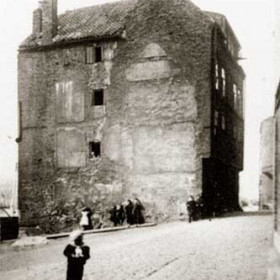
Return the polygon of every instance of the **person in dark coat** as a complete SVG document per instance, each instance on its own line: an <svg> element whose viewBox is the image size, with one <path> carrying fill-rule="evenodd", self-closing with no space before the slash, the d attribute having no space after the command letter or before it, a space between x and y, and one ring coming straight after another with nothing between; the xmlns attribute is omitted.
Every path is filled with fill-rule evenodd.
<svg viewBox="0 0 280 280"><path fill-rule="evenodd" d="M141 202L138 198L135 198L134 205L133 213L134 219L135 224L141 224L145 223L144 212L145 209Z"/></svg>
<svg viewBox="0 0 280 280"><path fill-rule="evenodd" d="M117 224L121 226L121 224L122 226L125 219L125 213L123 205L117 205L116 212Z"/></svg>
<svg viewBox="0 0 280 280"><path fill-rule="evenodd" d="M193 196L190 196L189 200L187 202L187 209L189 218L189 222L190 224L193 220L194 222L196 211L196 203Z"/></svg>
<svg viewBox="0 0 280 280"><path fill-rule="evenodd" d="M125 211L127 223L130 225L133 225L134 223L134 217L133 212L134 206L133 202L129 199L128 198L127 205L125 207Z"/></svg>
<svg viewBox="0 0 280 280"><path fill-rule="evenodd" d="M117 209L116 205L113 205L112 210L111 208L109 212L110 214L110 221L114 224L112 225L117 226Z"/></svg>
<svg viewBox="0 0 280 280"><path fill-rule="evenodd" d="M77 231L73 231L70 235L71 242L66 247L64 250L63 254L67 257L67 275L66 280L82 280L83 276L84 266L86 262L90 257L90 249L88 246L84 245L83 238L83 234L81 230L75 230Z"/></svg>

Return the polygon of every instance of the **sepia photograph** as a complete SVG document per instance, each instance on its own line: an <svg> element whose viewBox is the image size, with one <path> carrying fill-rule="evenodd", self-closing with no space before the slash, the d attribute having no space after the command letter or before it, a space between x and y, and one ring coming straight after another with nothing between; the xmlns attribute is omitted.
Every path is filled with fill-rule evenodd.
<svg viewBox="0 0 280 280"><path fill-rule="evenodd" d="M280 1L276 0L0 0L1 39L0 54L0 273L2 280L256 280L280 280Z"/></svg>

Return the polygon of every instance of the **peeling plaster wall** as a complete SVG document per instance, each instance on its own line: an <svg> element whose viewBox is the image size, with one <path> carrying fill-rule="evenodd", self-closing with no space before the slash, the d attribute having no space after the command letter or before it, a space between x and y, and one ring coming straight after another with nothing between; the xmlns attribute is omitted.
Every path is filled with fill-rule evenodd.
<svg viewBox="0 0 280 280"><path fill-rule="evenodd" d="M185 2L176 1L176 6L170 2L153 0L149 2L139 1L138 6L128 19L126 32L127 42L119 44L112 69L112 84L117 83L115 96L122 96L122 132L123 160L126 167L124 174L124 184L131 195L139 197L161 218L177 218L179 205L186 200L190 194L197 196L202 190L202 155L210 155L210 107L211 85L211 23L202 14L199 10ZM114 118L120 117L115 113Z"/></svg>
<svg viewBox="0 0 280 280"><path fill-rule="evenodd" d="M122 200L122 188L120 166L120 128L118 127L104 131L107 118L105 106L91 106L92 91L95 89L104 88L105 100L109 92L111 62L106 60L112 59L116 43L102 43L105 61L97 64L85 64L85 46L55 49L39 52L23 52L19 54L19 100L22 104L22 141L19 146L19 189L20 207L22 216L21 221L22 225L50 224L50 214L59 203L65 209L65 214L69 215L68 211L73 211L75 215L71 222L77 223L80 215L79 211L84 204L88 204L100 212L115 203ZM102 159L97 158L89 159L89 141L101 141ZM46 231L55 231L59 229L55 228L45 228ZM101 77L93 83L93 77ZM63 227L71 226L70 222Z"/></svg>
<svg viewBox="0 0 280 280"><path fill-rule="evenodd" d="M209 132L211 80L211 22L193 5L174 0L175 5L168 1L139 1L137 9L128 16L127 23L126 38L117 42L101 42L105 61L93 64L85 64L85 45L30 52L19 52L19 99L23 105L23 139L19 147L20 189L20 206L22 213L22 224L51 224L50 215L57 204L64 212L58 217L73 215L70 221L66 219L61 222L64 228L77 224L80 210L83 204L87 204L103 215L112 204L134 196L139 197L146 207L147 213L156 219L177 218L179 205L186 201L190 194L196 195L201 193L202 167L202 156L210 153ZM104 88L105 106L91 106L91 90ZM89 141L101 141L101 158L88 159L88 145ZM40 203L28 204L39 193ZM45 231L61 230L54 225Z"/></svg>

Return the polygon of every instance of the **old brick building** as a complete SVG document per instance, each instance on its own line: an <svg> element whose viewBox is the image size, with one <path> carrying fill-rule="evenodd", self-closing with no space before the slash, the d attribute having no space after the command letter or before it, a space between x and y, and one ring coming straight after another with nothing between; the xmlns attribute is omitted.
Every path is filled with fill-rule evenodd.
<svg viewBox="0 0 280 280"><path fill-rule="evenodd" d="M188 196L203 194L208 201L207 207L219 209L238 209L238 173L243 169L243 86L244 74L237 62L240 46L226 18L219 14L204 12L187 0L153 0L123 1L69 11L57 17L57 0L44 0L34 13L32 34L19 47L18 68L20 121L21 125L19 144L19 196L22 225L46 225L58 221L66 227L70 222L68 217L86 203L102 214L113 203L136 196L142 200L150 216L161 218L176 217L179 204L187 200Z"/></svg>

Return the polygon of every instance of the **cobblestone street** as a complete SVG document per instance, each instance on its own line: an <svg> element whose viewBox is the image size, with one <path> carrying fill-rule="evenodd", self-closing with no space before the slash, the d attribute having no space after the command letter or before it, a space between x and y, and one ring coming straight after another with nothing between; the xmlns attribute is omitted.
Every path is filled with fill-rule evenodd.
<svg viewBox="0 0 280 280"><path fill-rule="evenodd" d="M91 258L85 266L84 280L133 280L139 279L160 280L164 279L177 280L265 280L272 227L272 216L268 215L251 216L244 216L215 219L211 221L205 220L192 223L182 222L176 222L159 225L155 227L139 228L116 232L85 235L85 241L91 248ZM51 240L47 246L26 249L12 249L8 243L0 245L0 272L2 280L65 280L66 260L62 252L69 239Z"/></svg>

